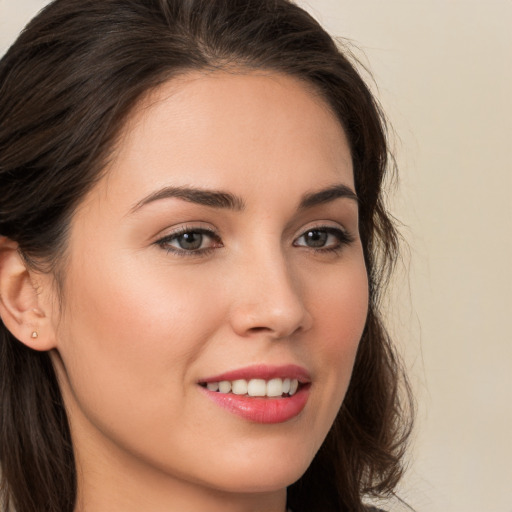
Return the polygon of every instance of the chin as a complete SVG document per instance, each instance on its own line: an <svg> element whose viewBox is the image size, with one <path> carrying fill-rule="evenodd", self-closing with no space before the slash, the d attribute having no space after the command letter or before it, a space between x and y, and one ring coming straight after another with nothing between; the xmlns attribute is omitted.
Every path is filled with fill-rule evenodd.
<svg viewBox="0 0 512 512"><path fill-rule="evenodd" d="M214 487L222 491L232 493L250 494L255 493L267 493L276 492L288 487L298 480L304 474L307 469L308 465L298 468L270 468L268 464L264 470L253 469L231 475L229 479L223 477L222 482L218 482Z"/></svg>
<svg viewBox="0 0 512 512"><path fill-rule="evenodd" d="M279 449L268 450L258 449L252 453L237 453L236 457L226 457L223 461L222 467L218 467L213 476L215 481L214 486L220 490L238 493L252 493L271 492L281 490L296 482L307 470L316 452L310 452L306 453L304 445L299 446L294 449L278 450Z"/></svg>

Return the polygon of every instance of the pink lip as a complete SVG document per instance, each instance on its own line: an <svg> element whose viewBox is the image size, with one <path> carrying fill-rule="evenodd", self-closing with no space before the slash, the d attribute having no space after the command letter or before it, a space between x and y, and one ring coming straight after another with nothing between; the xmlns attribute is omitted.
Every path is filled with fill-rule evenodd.
<svg viewBox="0 0 512 512"><path fill-rule="evenodd" d="M200 379L199 383L204 383L226 381L231 381L241 379L249 380L252 379L260 379L269 380L273 378L283 378L297 379L301 384L309 383L311 379L309 372L304 368L297 365L290 365L275 366L267 365L255 365L244 368L226 372L221 374L208 377L204 379Z"/></svg>
<svg viewBox="0 0 512 512"><path fill-rule="evenodd" d="M273 378L284 378L297 379L302 384L298 391L291 397L250 397L246 395L237 395L230 393L222 393L208 390L205 386L198 387L205 395L218 405L232 413L252 422L267 424L283 423L299 415L304 408L309 397L311 379L308 371L297 365L276 366L260 365L255 366L227 372L200 380L199 384L205 384L211 382L219 382L225 380L231 381L241 379L260 379L269 380Z"/></svg>

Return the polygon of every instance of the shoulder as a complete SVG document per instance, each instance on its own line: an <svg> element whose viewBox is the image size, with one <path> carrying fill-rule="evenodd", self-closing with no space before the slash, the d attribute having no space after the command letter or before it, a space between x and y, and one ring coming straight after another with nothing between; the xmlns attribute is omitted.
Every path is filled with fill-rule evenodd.
<svg viewBox="0 0 512 512"><path fill-rule="evenodd" d="M367 507L366 508L366 512L387 512L381 509L376 508L376 507L369 506Z"/></svg>

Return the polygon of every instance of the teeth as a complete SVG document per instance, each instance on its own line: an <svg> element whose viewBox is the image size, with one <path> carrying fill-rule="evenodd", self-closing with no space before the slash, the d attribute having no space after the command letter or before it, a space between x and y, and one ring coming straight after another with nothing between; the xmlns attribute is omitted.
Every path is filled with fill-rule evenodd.
<svg viewBox="0 0 512 512"><path fill-rule="evenodd" d="M258 397L258 396L262 397L266 395L266 384L265 380L261 379L251 379L248 383L248 387L247 392L249 396Z"/></svg>
<svg viewBox="0 0 512 512"><path fill-rule="evenodd" d="M227 381L222 381L220 382L219 383L219 392L222 393L229 393L231 390L232 389L231 382Z"/></svg>
<svg viewBox="0 0 512 512"><path fill-rule="evenodd" d="M211 391L223 393L232 393L236 395L246 395L254 397L278 397L284 395L293 396L297 391L299 384L298 379L280 378L275 378L268 381L261 379L252 379L248 381L244 379L229 381L211 382L206 384L207 389Z"/></svg>
<svg viewBox="0 0 512 512"><path fill-rule="evenodd" d="M268 380L266 391L267 396L272 397L281 396L283 393L283 383L282 379L278 378L276 378L269 381Z"/></svg>
<svg viewBox="0 0 512 512"><path fill-rule="evenodd" d="M246 380L240 379L242 380L237 380L233 381L231 388L233 393L239 395L243 395L247 394L248 390L248 384Z"/></svg>

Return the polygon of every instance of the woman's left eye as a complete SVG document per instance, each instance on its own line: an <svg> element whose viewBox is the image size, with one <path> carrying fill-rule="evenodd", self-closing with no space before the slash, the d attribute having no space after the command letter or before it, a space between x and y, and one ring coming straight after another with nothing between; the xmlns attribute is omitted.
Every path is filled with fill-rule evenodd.
<svg viewBox="0 0 512 512"><path fill-rule="evenodd" d="M168 251L180 254L193 254L202 253L215 248L222 247L222 243L219 237L212 231L205 229L197 228L189 229L187 228L171 234L157 241L157 244Z"/></svg>
<svg viewBox="0 0 512 512"><path fill-rule="evenodd" d="M330 227L318 227L309 229L294 241L294 245L322 251L337 250L353 241L353 237L348 233L340 228Z"/></svg>

